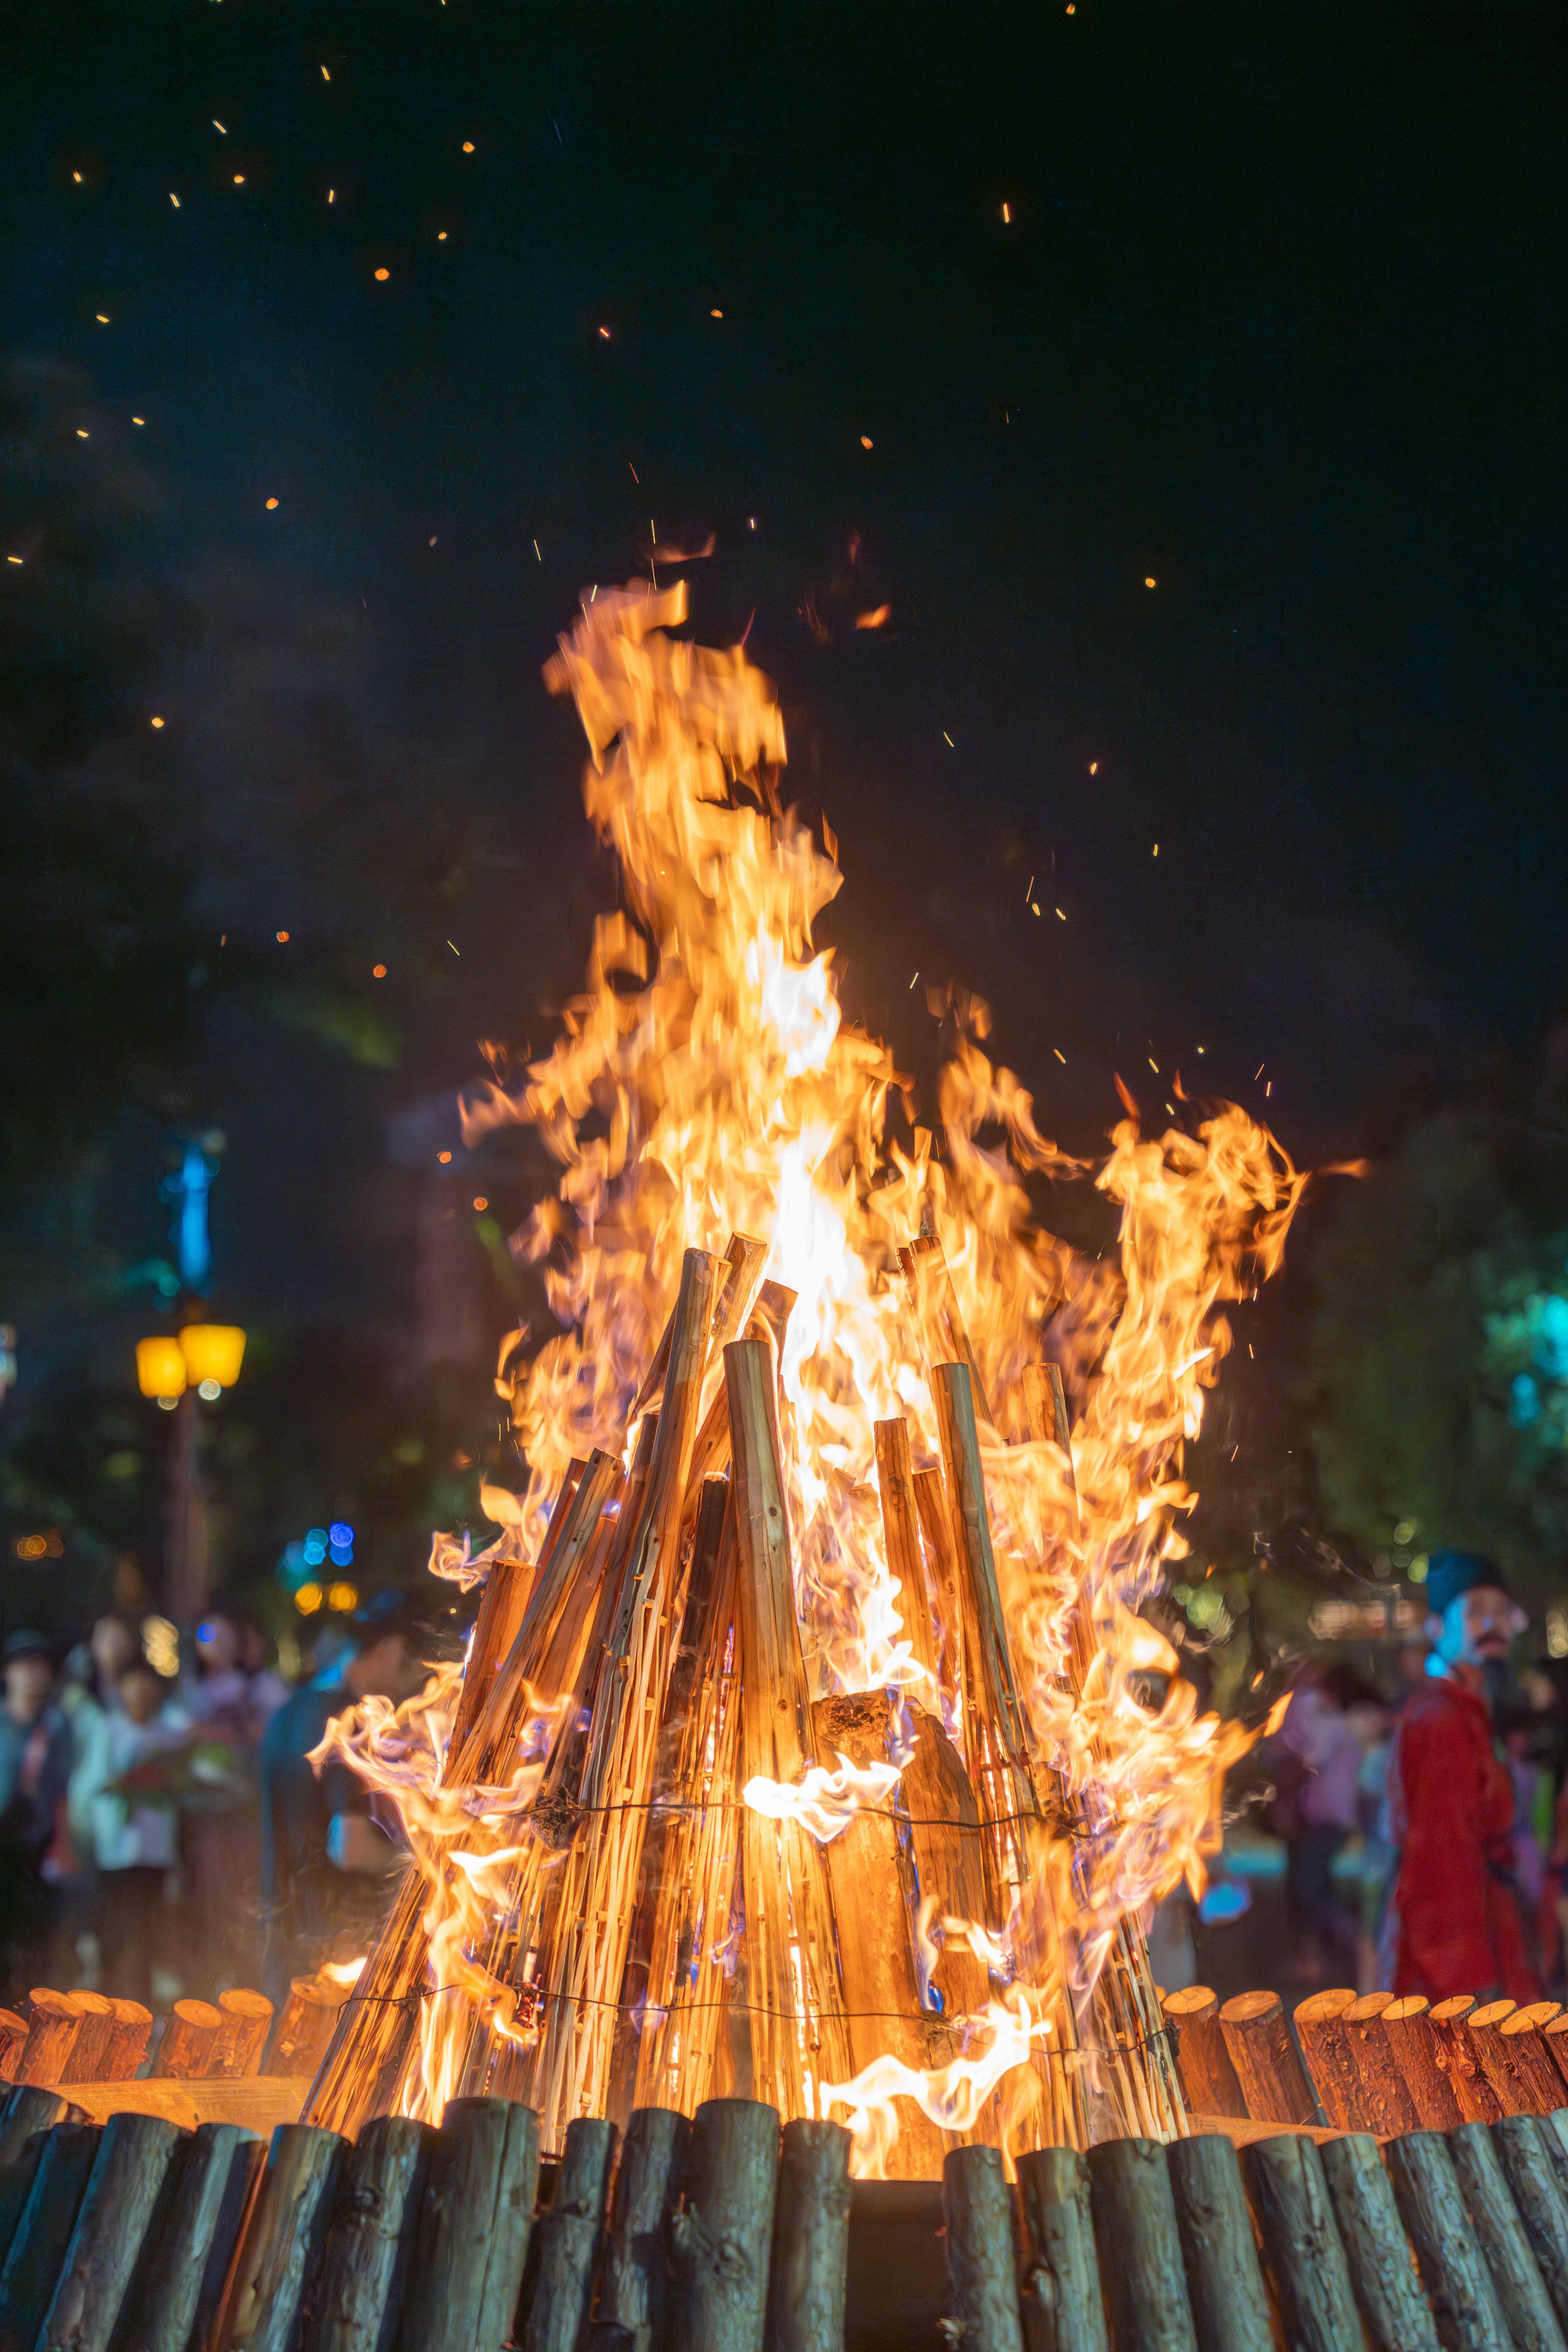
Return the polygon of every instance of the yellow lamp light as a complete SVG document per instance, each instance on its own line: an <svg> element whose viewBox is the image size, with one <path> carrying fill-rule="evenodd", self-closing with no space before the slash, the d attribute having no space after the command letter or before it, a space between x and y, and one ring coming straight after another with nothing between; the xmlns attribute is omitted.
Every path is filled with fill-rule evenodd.
<svg viewBox="0 0 1568 2352"><path fill-rule="evenodd" d="M187 1387L187 1363L178 1339L162 1335L142 1339L136 1344L137 1374L141 1393L150 1398L178 1398Z"/></svg>
<svg viewBox="0 0 1568 2352"><path fill-rule="evenodd" d="M239 1328L201 1322L185 1325L179 1333L178 1343L188 1380L193 1386L212 1381L223 1389L234 1385L239 1375L246 1342L246 1332Z"/></svg>

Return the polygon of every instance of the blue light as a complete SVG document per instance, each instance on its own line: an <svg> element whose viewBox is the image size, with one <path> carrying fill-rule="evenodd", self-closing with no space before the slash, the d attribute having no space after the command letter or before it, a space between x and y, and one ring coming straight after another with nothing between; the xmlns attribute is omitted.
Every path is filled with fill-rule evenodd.
<svg viewBox="0 0 1568 2352"><path fill-rule="evenodd" d="M331 1559L336 1567L346 1567L353 1563L353 1551L352 1543L346 1545L335 1543L331 1547Z"/></svg>
<svg viewBox="0 0 1568 2352"><path fill-rule="evenodd" d="M354 1531L349 1524L341 1521L332 1523L327 1532L329 1541L335 1549L340 1547L352 1548L354 1538Z"/></svg>
<svg viewBox="0 0 1568 2352"><path fill-rule="evenodd" d="M302 1556L305 1562L313 1567L321 1564L326 1556L327 1546L313 1535L305 1541L302 1549Z"/></svg>

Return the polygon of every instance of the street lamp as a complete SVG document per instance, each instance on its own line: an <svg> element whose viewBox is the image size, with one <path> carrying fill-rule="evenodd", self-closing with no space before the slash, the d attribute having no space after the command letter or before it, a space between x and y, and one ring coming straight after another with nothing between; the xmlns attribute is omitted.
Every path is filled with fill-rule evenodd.
<svg viewBox="0 0 1568 2352"><path fill-rule="evenodd" d="M156 1401L160 1408L176 1414L168 1457L164 1513L164 1603L175 1621L196 1615L205 1604L207 1583L206 1508L200 1474L197 1398L211 1402L238 1379L247 1335L238 1328L191 1321L175 1335L157 1335L139 1341L135 1349L140 1392Z"/></svg>

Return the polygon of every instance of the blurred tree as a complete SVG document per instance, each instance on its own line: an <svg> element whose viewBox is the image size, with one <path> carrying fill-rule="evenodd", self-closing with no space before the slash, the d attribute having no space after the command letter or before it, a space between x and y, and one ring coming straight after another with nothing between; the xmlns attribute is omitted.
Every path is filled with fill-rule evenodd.
<svg viewBox="0 0 1568 2352"><path fill-rule="evenodd" d="M1303 1388L1321 1514L1328 1528L1377 1564L1421 1571L1430 1549L1452 1544L1490 1552L1537 1601L1556 1578L1568 1538L1568 1139L1550 1094L1524 1101L1494 1086L1474 1097L1416 1115L1362 1183L1342 1188L1315 1238L1309 1269L1311 1300L1305 1333Z"/></svg>

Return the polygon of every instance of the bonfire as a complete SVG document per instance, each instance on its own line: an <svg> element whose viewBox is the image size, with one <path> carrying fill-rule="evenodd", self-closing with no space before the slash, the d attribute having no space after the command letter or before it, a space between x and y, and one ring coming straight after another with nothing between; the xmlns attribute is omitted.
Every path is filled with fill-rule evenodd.
<svg viewBox="0 0 1568 2352"><path fill-rule="evenodd" d="M452 2095L497 2091L536 2108L547 2150L576 2118L738 2095L851 2126L856 2172L934 2178L948 2149L983 2142L1005 2151L1184 2133L1185 2108L1142 1938L1149 1909L1218 1848L1224 1774L1252 1735L1207 1715L1142 1607L1185 1550L1183 1459L1231 1339L1223 1310L1277 1266L1303 1181L1267 1133L1236 1107L1214 1103L1156 1139L1131 1101L1098 1171L1068 1158L1041 1133L1029 1093L987 1055L987 1008L951 990L934 1125L890 1117L910 1088L883 1045L848 1023L813 922L841 885L835 838L791 811L777 699L744 653L686 640L687 591L637 586L589 600L545 673L575 703L587 737L586 814L620 864L620 907L596 923L586 980L548 1057L467 1097L469 1139L510 1121L532 1124L563 1171L512 1244L541 1273L556 1335L512 1334L498 1368L530 1474L524 1493L484 1497L503 1535L486 1553L438 1537L432 1567L485 1588L467 1661L399 1711L368 1700L328 1736L400 1808L414 1861L341 2020L306 2116L348 2132L380 2112L437 2120ZM1026 1179L1094 1181L1121 1209L1120 1270L1082 1260L1035 1222Z"/></svg>

